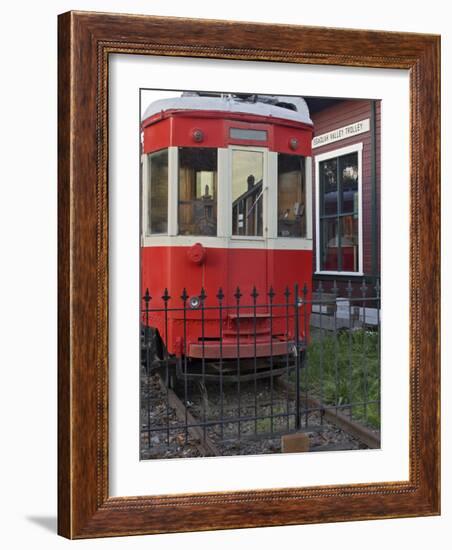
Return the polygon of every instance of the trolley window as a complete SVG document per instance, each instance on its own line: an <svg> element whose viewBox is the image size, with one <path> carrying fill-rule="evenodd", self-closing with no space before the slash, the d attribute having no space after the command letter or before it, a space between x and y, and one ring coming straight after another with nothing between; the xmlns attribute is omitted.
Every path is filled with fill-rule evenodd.
<svg viewBox="0 0 452 550"><path fill-rule="evenodd" d="M215 236L217 232L217 149L209 148L179 148L178 219L179 235L196 235Z"/></svg>
<svg viewBox="0 0 452 550"><path fill-rule="evenodd" d="M304 157L294 155L278 153L278 237L296 237L300 238L306 236L306 209L305 161Z"/></svg>
<svg viewBox="0 0 452 550"><path fill-rule="evenodd" d="M148 174L147 189L148 215L147 234L164 234L168 232L168 150L166 149L148 155Z"/></svg>
<svg viewBox="0 0 452 550"><path fill-rule="evenodd" d="M263 153L257 151L233 150L232 157L232 234L238 236L263 236Z"/></svg>

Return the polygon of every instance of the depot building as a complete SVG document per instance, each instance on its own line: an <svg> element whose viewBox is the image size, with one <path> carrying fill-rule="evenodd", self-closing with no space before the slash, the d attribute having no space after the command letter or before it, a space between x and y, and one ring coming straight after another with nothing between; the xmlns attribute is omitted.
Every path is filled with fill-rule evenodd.
<svg viewBox="0 0 452 550"><path fill-rule="evenodd" d="M312 155L312 166L313 272L313 289L317 288L319 284L327 291L330 287L335 279L341 292L350 281L354 295L359 295L363 280L372 288L380 275L380 141L381 105L379 100L315 98L305 97L313 124Z"/></svg>

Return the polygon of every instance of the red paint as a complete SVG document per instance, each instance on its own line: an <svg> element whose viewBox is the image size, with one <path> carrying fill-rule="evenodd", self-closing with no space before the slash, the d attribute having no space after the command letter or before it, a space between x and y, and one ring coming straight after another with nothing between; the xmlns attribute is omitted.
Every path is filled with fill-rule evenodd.
<svg viewBox="0 0 452 550"><path fill-rule="evenodd" d="M224 148L234 144L265 147L272 151L310 156L311 152L311 144L312 128L308 125L294 121L241 113L198 111L169 111L152 116L143 123L144 135L143 153L150 153L170 146ZM262 130L267 132L267 140L247 140L230 137L230 128ZM193 134L194 130L201 130L203 137L201 142L195 140ZM298 147L294 150L290 146L290 139L297 139Z"/></svg>
<svg viewBox="0 0 452 550"><path fill-rule="evenodd" d="M185 353L198 358L201 349L199 340L202 336L200 308L192 311L187 304L187 341L184 343L183 318L183 302L180 297L184 288L190 297L199 295L202 287L206 294L204 316L205 321L204 338L217 339L206 341L204 348L206 358L218 358L220 327L217 293L220 287L224 291L222 325L225 357L237 357L237 332L241 347L240 356L244 358L254 344L253 328L253 301L251 293L255 284L258 293L257 304L258 317L256 322L258 354L268 355L270 344L269 298L267 294L270 286L274 289L272 331L274 347L273 355L286 353L288 345L294 340L294 284L298 283L301 295L303 286L307 284L309 300L311 291L312 250L287 250L208 248L204 263L200 265L191 261L188 255L190 247L180 246L142 247L141 254L142 294L148 288L152 298L149 307L161 310L150 313L150 325L157 328L171 354L180 355ZM299 335L303 339L309 323L310 307L299 308ZM248 307L240 310L240 322L236 318L236 300L234 295L238 286L242 295L240 304ZM161 297L167 287L171 298L168 303L167 334L165 328L164 302ZM287 319L284 292L287 286L290 290L289 307L289 316Z"/></svg>
<svg viewBox="0 0 452 550"><path fill-rule="evenodd" d="M201 243L196 243L187 249L187 256L190 261L196 264L201 265L205 261L207 254L206 250Z"/></svg>
<svg viewBox="0 0 452 550"><path fill-rule="evenodd" d="M268 336L266 341L257 341L255 346L253 341L247 341L242 338L239 339L240 353L240 358L244 359L256 357L266 357L290 354L294 344L293 340L283 341L274 340L271 344ZM231 342L223 342L221 346L219 341L207 341L203 347L201 343L190 343L189 346L188 356L194 358L217 359L221 356L224 359L233 359L237 358L237 339L235 336Z"/></svg>
<svg viewBox="0 0 452 550"><path fill-rule="evenodd" d="M300 293L306 284L308 301L311 294L312 250L268 250L266 240L255 242L253 248L205 248L200 242L190 246L164 246L142 247L141 256L142 294L148 289L151 296L149 324L157 329L171 355L210 359L280 355L291 352L295 339L295 320L298 316L299 338L308 339L310 305L298 307L294 292L295 283L299 285ZM147 154L168 147L196 147L225 148L231 145L258 146L273 151L307 156L311 155L312 126L292 120L251 114L220 111L168 110L155 114L143 122L143 152ZM231 128L265 131L264 140L231 138ZM185 290L190 298L199 298L202 288L205 293L204 308L190 309L190 299L184 302L181 298ZM241 294L239 319L235 293L239 286ZM220 312L217 294L220 288L224 294ZM171 297L166 303L162 298L166 287ZM275 294L271 306L268 292L271 287ZM256 303L251 295L254 286L258 291ZM291 292L287 300L285 293L286 287Z"/></svg>

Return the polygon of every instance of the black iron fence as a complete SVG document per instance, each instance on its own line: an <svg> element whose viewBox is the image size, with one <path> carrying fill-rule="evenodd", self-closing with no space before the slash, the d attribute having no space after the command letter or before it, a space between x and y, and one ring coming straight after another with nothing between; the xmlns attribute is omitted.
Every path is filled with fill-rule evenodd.
<svg viewBox="0 0 452 550"><path fill-rule="evenodd" d="M141 365L141 458L276 453L281 449L281 437L296 432L309 434L313 448L355 448L360 443L352 437L348 439L338 431L337 426L359 436L360 431L370 437L374 432L377 442L380 422L380 283L370 286L363 280L358 297L349 282L344 292L340 292L336 282L326 293L321 284L311 292L307 285L261 292L254 287L247 291L237 288L228 293L219 288L212 297L203 287L193 296L184 289L175 296L166 289L159 295L153 297L147 289L142 303Z"/></svg>

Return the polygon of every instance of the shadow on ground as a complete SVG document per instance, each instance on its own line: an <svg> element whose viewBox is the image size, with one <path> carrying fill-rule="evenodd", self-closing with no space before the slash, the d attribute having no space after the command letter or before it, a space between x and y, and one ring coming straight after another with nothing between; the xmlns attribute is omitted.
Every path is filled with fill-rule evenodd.
<svg viewBox="0 0 452 550"><path fill-rule="evenodd" d="M48 531L55 533L57 532L57 518L54 516L29 516L25 519L39 526Z"/></svg>

